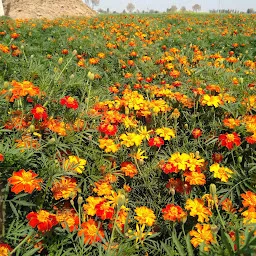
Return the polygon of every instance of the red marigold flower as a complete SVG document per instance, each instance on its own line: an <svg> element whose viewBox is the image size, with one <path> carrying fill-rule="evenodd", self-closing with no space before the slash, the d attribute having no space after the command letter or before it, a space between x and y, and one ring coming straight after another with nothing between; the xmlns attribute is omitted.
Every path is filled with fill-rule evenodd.
<svg viewBox="0 0 256 256"><path fill-rule="evenodd" d="M226 146L230 151L234 146L234 145L239 146L241 144L241 140L238 134L234 132L231 134L227 134L229 133L224 134L220 134L219 137L219 141L220 141L222 146Z"/></svg>
<svg viewBox="0 0 256 256"><path fill-rule="evenodd" d="M150 147L155 146L159 148L163 145L164 145L164 140L160 137L153 137L155 138L151 138L148 140L148 144Z"/></svg>
<svg viewBox="0 0 256 256"><path fill-rule="evenodd" d="M39 120L44 119L42 120L46 120L48 116L46 108L41 105L37 104L31 111L31 112L33 115L35 119Z"/></svg>
<svg viewBox="0 0 256 256"><path fill-rule="evenodd" d="M198 128L194 128L196 129L193 129L192 134L195 139L199 138L202 134L202 130Z"/></svg>
<svg viewBox="0 0 256 256"><path fill-rule="evenodd" d="M0 255L2 256L6 256L10 255L10 253L12 250L11 246L7 244L1 243L0 244Z"/></svg>
<svg viewBox="0 0 256 256"><path fill-rule="evenodd" d="M166 187L170 189L170 190L173 189L176 191L174 192L181 193L186 193L186 194L190 193L191 189L191 185L187 182L184 183L180 178L171 178L166 185Z"/></svg>
<svg viewBox="0 0 256 256"><path fill-rule="evenodd" d="M40 183L44 181L41 178L37 179L35 178L39 175L30 170L26 172L24 169L22 169L17 172L14 172L12 176L12 177L9 178L8 181L13 186L10 190L16 194L20 193L22 191L26 192L31 194L35 189L39 191L41 190L41 188Z"/></svg>
<svg viewBox="0 0 256 256"><path fill-rule="evenodd" d="M77 100L74 98L70 96L66 96L61 99L60 100L60 104L64 106L64 105L68 108L70 108L77 109L79 105Z"/></svg>
<svg viewBox="0 0 256 256"><path fill-rule="evenodd" d="M163 209L162 210L164 220L169 220L174 222L176 221L180 221L185 218L187 214L183 210L180 206L172 204L169 204Z"/></svg>
<svg viewBox="0 0 256 256"><path fill-rule="evenodd" d="M168 162L166 163L162 165L161 164L161 169L162 169L164 173L168 174L169 173L178 173L179 171L178 166L175 166L171 163Z"/></svg>
<svg viewBox="0 0 256 256"><path fill-rule="evenodd" d="M97 223L93 219L89 219L88 221L81 224L82 228L82 229L78 231L78 236L84 236L84 243L87 244L87 243L92 244L96 242L98 242L102 240L103 237L104 239L104 232Z"/></svg>
<svg viewBox="0 0 256 256"><path fill-rule="evenodd" d="M0 153L0 162L3 162L4 160L4 155Z"/></svg>
<svg viewBox="0 0 256 256"><path fill-rule="evenodd" d="M213 153L212 158L212 159L215 163L219 163L222 162L223 158L223 155L219 153Z"/></svg>
<svg viewBox="0 0 256 256"><path fill-rule="evenodd" d="M246 137L246 141L250 144L255 144L256 142L256 134L255 132L252 136Z"/></svg>
<svg viewBox="0 0 256 256"><path fill-rule="evenodd" d="M114 212L114 208L110 206L110 203L105 201L104 201L100 203L95 206L96 211L96 215L99 217L103 220L108 219L112 219Z"/></svg>
<svg viewBox="0 0 256 256"><path fill-rule="evenodd" d="M117 125L104 123L101 123L99 126L98 130L101 132L106 134L107 135L112 136L116 134L118 130Z"/></svg>
<svg viewBox="0 0 256 256"><path fill-rule="evenodd" d="M27 216L26 218L29 220L29 225L34 228L37 227L39 231L44 232L51 230L52 227L58 224L58 222L55 214L52 214L44 210L40 210L39 212L30 212Z"/></svg>

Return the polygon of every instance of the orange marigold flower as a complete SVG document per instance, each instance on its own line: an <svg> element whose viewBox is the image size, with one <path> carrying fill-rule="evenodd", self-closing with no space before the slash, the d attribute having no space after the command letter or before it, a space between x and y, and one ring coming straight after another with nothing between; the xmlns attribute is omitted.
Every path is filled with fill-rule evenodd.
<svg viewBox="0 0 256 256"><path fill-rule="evenodd" d="M4 160L4 155L0 153L0 162L3 162Z"/></svg>
<svg viewBox="0 0 256 256"><path fill-rule="evenodd" d="M98 196L107 195L111 195L113 189L111 185L107 182L95 182L95 186L96 186L93 190L94 192L98 194Z"/></svg>
<svg viewBox="0 0 256 256"><path fill-rule="evenodd" d="M223 120L223 122L224 126L229 127L227 128L234 129L236 127L240 126L241 121L238 119L231 118L227 118Z"/></svg>
<svg viewBox="0 0 256 256"><path fill-rule="evenodd" d="M255 144L256 142L256 132L251 136L246 137L246 141L250 144Z"/></svg>
<svg viewBox="0 0 256 256"><path fill-rule="evenodd" d="M96 213L96 205L97 205L102 202L106 200L105 199L100 197L95 197L89 196L86 200L87 204L84 204L83 207L84 210L87 215L94 216Z"/></svg>
<svg viewBox="0 0 256 256"><path fill-rule="evenodd" d="M136 175L137 175L138 171L136 167L133 163L129 162L123 162L121 165L121 171L126 175L124 176L128 176L132 178Z"/></svg>
<svg viewBox="0 0 256 256"><path fill-rule="evenodd" d="M226 198L223 202L222 200L221 207L222 205L222 210L223 210L230 213L235 213L236 211L236 210L233 206L232 201L228 198Z"/></svg>
<svg viewBox="0 0 256 256"><path fill-rule="evenodd" d="M255 207L256 209L256 193L253 193L252 191L248 191L244 194L245 193L241 194L241 196L243 199L242 203L244 207Z"/></svg>
<svg viewBox="0 0 256 256"><path fill-rule="evenodd" d="M242 213L242 215L244 218L243 223L246 224L256 224L256 209L253 207L249 207L247 210Z"/></svg>
<svg viewBox="0 0 256 256"><path fill-rule="evenodd" d="M43 182L43 180L41 178L37 179L35 178L39 175L35 173L32 170L26 171L23 169L22 169L17 172L14 172L12 176L8 179L9 185L10 183L13 187L12 186L11 191L17 194L23 191L31 194L35 189L39 191L41 190L41 185L39 184Z"/></svg>
<svg viewBox="0 0 256 256"><path fill-rule="evenodd" d="M134 217L134 219L138 221L140 225L146 224L144 225L152 226L154 223L156 219L156 217L153 211L145 206L141 206L143 207L138 207L134 210L137 216Z"/></svg>
<svg viewBox="0 0 256 256"><path fill-rule="evenodd" d="M57 211L56 218L57 220L61 225L64 229L68 228L70 232L74 232L73 231L78 229L79 222L79 218L77 214L74 209L65 209L61 211Z"/></svg>
<svg viewBox="0 0 256 256"><path fill-rule="evenodd" d="M202 173L199 171L188 171L184 173L185 179L185 181L191 185L205 185L206 183L206 176Z"/></svg>
<svg viewBox="0 0 256 256"><path fill-rule="evenodd" d="M10 255L10 253L12 250L11 246L7 244L1 243L0 244L0 255L2 256L6 256Z"/></svg>
<svg viewBox="0 0 256 256"><path fill-rule="evenodd" d="M74 98L70 96L66 96L60 99L60 104L67 107L68 108L70 108L77 109L79 105L77 100Z"/></svg>
<svg viewBox="0 0 256 256"><path fill-rule="evenodd" d="M230 134L226 133L227 134L220 134L219 136L219 140L221 143L221 145L226 147L230 150L235 146L233 145L239 146L241 144L241 140L238 134L234 132Z"/></svg>
<svg viewBox="0 0 256 256"><path fill-rule="evenodd" d="M76 180L75 178L67 177L61 177L61 180L56 182L55 181L51 190L56 201L62 198L66 200L70 198L75 198L77 194L77 185Z"/></svg>
<svg viewBox="0 0 256 256"><path fill-rule="evenodd" d="M213 172L214 174L214 178L218 178L222 180L220 181L227 182L230 177L232 177L233 171L226 167L222 167L217 163L215 163L210 166L210 172Z"/></svg>
<svg viewBox="0 0 256 256"><path fill-rule="evenodd" d="M34 228L37 227L39 231L43 232L50 231L52 227L58 224L58 222L55 214L52 214L44 210L40 210L39 212L30 212L27 216L26 218L29 220L29 225Z"/></svg>
<svg viewBox="0 0 256 256"><path fill-rule="evenodd" d="M204 201L201 199L195 198L197 199L191 200L193 199L187 199L185 207L185 209L190 211L190 216L194 216L192 217L198 216L198 221L201 222L208 222L209 220L209 216L213 215L212 214L211 210L204 205Z"/></svg>
<svg viewBox="0 0 256 256"><path fill-rule="evenodd" d="M162 210L164 220L169 220L174 222L177 221L182 221L186 216L187 215L180 206L173 204L169 204L164 208Z"/></svg>
<svg viewBox="0 0 256 256"><path fill-rule="evenodd" d="M31 111L31 112L36 120L45 120L49 117L48 116L46 108L41 105L37 104Z"/></svg>
<svg viewBox="0 0 256 256"><path fill-rule="evenodd" d="M101 123L99 126L98 130L103 133L110 136L114 136L117 132L118 130L117 125L105 123Z"/></svg>
<svg viewBox="0 0 256 256"><path fill-rule="evenodd" d="M89 219L88 221L81 224L82 229L78 231L78 236L83 236L84 238L84 243L87 244L93 244L93 243L101 241L104 237L104 232L100 225L96 223L96 221L92 219Z"/></svg>
<svg viewBox="0 0 256 256"><path fill-rule="evenodd" d="M196 248L201 244L204 243L207 245L204 248L205 251L209 251L209 245L213 243L214 243L214 238L211 230L211 226L208 224L199 224L199 223L194 227L198 230L193 230L189 232L190 236L193 237L191 240L192 245Z"/></svg>
<svg viewBox="0 0 256 256"><path fill-rule="evenodd" d="M195 139L199 138L202 134L202 130L199 128L195 128L194 130L193 128L192 135Z"/></svg>

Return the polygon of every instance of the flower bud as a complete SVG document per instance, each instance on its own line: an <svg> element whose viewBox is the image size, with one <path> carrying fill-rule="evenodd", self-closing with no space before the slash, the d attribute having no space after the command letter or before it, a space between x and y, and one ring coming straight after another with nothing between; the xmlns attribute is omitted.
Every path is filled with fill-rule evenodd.
<svg viewBox="0 0 256 256"><path fill-rule="evenodd" d="M213 197L214 198L215 198L216 192L217 188L216 190L216 185L212 183L210 185L210 193Z"/></svg>
<svg viewBox="0 0 256 256"><path fill-rule="evenodd" d="M75 56L77 55L77 50L73 50L72 54Z"/></svg>
<svg viewBox="0 0 256 256"><path fill-rule="evenodd" d="M118 197L118 206L120 207L124 205L125 205L126 201L126 198L124 194L120 194Z"/></svg>
<svg viewBox="0 0 256 256"><path fill-rule="evenodd" d="M35 131L35 127L32 123L29 127L29 132L33 133Z"/></svg>
<svg viewBox="0 0 256 256"><path fill-rule="evenodd" d="M95 76L94 73L93 73L89 71L87 75L88 79L90 80L94 80Z"/></svg>
<svg viewBox="0 0 256 256"><path fill-rule="evenodd" d="M5 83L4 81L4 85L3 85L5 89L8 88L9 84L10 83L6 81Z"/></svg>
<svg viewBox="0 0 256 256"><path fill-rule="evenodd" d="M77 201L80 206L83 202L83 199L80 195L78 198L78 201Z"/></svg>
<svg viewBox="0 0 256 256"><path fill-rule="evenodd" d="M55 138L51 138L48 142L50 144L52 144L56 141Z"/></svg>
<svg viewBox="0 0 256 256"><path fill-rule="evenodd" d="M188 129L188 124L186 124L188 123L184 124L184 128L187 129Z"/></svg>
<svg viewBox="0 0 256 256"><path fill-rule="evenodd" d="M63 58L61 58L63 57L59 58L58 63L60 66L63 62Z"/></svg>

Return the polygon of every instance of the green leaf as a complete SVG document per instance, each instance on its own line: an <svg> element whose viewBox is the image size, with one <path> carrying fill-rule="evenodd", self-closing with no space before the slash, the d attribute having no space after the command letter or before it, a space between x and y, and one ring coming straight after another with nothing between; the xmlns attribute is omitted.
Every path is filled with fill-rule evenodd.
<svg viewBox="0 0 256 256"><path fill-rule="evenodd" d="M35 254L40 248L33 248L33 249L29 251L22 255L25 256L31 256Z"/></svg>
<svg viewBox="0 0 256 256"><path fill-rule="evenodd" d="M8 201L13 212L16 216L18 219L19 217L19 215L15 207L11 201Z"/></svg>
<svg viewBox="0 0 256 256"><path fill-rule="evenodd" d="M178 251L180 256L186 255L186 254L182 245L178 240L176 233L177 232L173 232L173 234L172 238Z"/></svg>
<svg viewBox="0 0 256 256"><path fill-rule="evenodd" d="M190 256L194 256L193 249L193 248L190 241L190 237L189 232L186 237L186 242L188 255Z"/></svg>

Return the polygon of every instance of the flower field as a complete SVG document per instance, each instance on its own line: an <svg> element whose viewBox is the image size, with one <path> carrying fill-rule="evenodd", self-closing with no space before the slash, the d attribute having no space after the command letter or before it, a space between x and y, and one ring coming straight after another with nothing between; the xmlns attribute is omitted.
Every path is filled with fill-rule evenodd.
<svg viewBox="0 0 256 256"><path fill-rule="evenodd" d="M99 255L115 256L150 255L255 255L256 245L256 156L255 152L256 136L256 15L162 14L158 15L103 15L89 19L77 18L49 20L13 20L6 18L0 19L0 234L0 255L30 256L35 255L66 256Z"/></svg>

